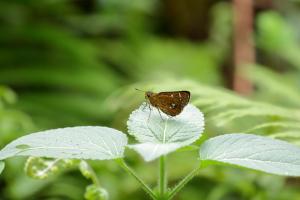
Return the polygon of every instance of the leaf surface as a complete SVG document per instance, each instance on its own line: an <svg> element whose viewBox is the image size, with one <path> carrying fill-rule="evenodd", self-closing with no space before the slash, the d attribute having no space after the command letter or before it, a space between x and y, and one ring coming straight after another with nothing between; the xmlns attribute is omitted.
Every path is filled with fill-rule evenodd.
<svg viewBox="0 0 300 200"><path fill-rule="evenodd" d="M227 134L212 138L203 143L200 149L200 158L204 163L206 162L211 163L211 161L215 161L219 163L227 163L262 171L269 173L288 176L300 176L300 148L297 147L289 143L279 140L273 139L266 137L249 134Z"/></svg>
<svg viewBox="0 0 300 200"><path fill-rule="evenodd" d="M144 103L137 110L133 111L127 123L128 127L129 133L135 137L139 144L131 145L129 147L137 151L146 161L150 161L174 151L180 148L191 144L199 139L204 129L204 117L201 111L189 103L178 116L172 117L168 116L157 109Z"/></svg>
<svg viewBox="0 0 300 200"><path fill-rule="evenodd" d="M127 144L127 139L126 135L119 131L111 128L96 126L82 126L78 127L74 127L55 129L43 131L27 135L19 138L10 143L0 151L0 160L15 156L28 156L52 158L69 159L73 158L76 159L90 159L99 160L114 159L123 157L124 149Z"/></svg>

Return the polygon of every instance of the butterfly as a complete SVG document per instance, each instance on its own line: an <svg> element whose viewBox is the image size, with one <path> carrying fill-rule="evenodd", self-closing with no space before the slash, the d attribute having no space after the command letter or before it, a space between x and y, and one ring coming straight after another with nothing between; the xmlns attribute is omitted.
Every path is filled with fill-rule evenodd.
<svg viewBox="0 0 300 200"><path fill-rule="evenodd" d="M157 108L157 109L170 116L175 116L181 113L183 109L188 103L190 99L190 92L188 91L177 91L163 92L155 93L150 91L146 91L148 92L145 92L145 97L152 106Z"/></svg>

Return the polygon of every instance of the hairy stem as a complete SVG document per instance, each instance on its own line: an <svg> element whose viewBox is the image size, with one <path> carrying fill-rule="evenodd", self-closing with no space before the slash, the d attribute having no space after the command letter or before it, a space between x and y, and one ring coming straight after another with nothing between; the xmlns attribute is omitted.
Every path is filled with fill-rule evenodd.
<svg viewBox="0 0 300 200"><path fill-rule="evenodd" d="M165 199L164 198L166 195L167 184L167 180L166 163L166 156L164 155L165 156L161 156L159 162L159 169L160 167L159 176L159 191L161 199Z"/></svg>
<svg viewBox="0 0 300 200"><path fill-rule="evenodd" d="M96 173L92 167L87 161L83 160L81 160L79 164L79 168L81 173L85 178L90 179L93 183L94 184L100 187L101 185L98 177Z"/></svg>
<svg viewBox="0 0 300 200"><path fill-rule="evenodd" d="M88 167L88 169L90 172L92 181L95 185L100 186L100 182L98 177L96 173L92 167L87 163Z"/></svg>
<svg viewBox="0 0 300 200"><path fill-rule="evenodd" d="M119 165L128 173L134 177L141 185L144 191L148 194L149 194L152 199L156 200L158 199L151 188L139 177L131 167L129 167L123 159L118 159L116 160Z"/></svg>
<svg viewBox="0 0 300 200"><path fill-rule="evenodd" d="M176 185L171 191L168 196L167 200L171 200L187 183L196 175L197 175L198 171L200 170L200 166L196 168L191 172Z"/></svg>

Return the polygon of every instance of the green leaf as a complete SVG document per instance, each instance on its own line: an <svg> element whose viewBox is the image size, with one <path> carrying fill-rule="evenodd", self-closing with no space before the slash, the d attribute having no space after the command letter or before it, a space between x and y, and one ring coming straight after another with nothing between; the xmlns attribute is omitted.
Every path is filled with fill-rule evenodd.
<svg viewBox="0 0 300 200"><path fill-rule="evenodd" d="M1 161L0 162L0 175L2 173L5 167L5 163Z"/></svg>
<svg viewBox="0 0 300 200"><path fill-rule="evenodd" d="M91 185L89 185L86 189L86 191L84 195L84 196L86 200L108 200L109 198L108 192L103 188L94 184Z"/></svg>
<svg viewBox="0 0 300 200"><path fill-rule="evenodd" d="M128 146L133 149L139 153L146 161L150 161L174 151L180 148L191 144L197 140L201 135L203 131L204 127L204 117L202 113L199 109L189 103L180 114L174 117L170 117L165 114L161 112L159 113L157 108L147 106L146 104L142 104L137 110L133 111L127 123L129 132L132 135L141 143L137 144Z"/></svg>
<svg viewBox="0 0 300 200"><path fill-rule="evenodd" d="M176 152L181 152L194 151L198 151L199 150L199 146L195 145L187 145L189 146L185 146L176 150Z"/></svg>
<svg viewBox="0 0 300 200"><path fill-rule="evenodd" d="M259 92L268 98L265 99L269 100L269 99L275 103L278 103L278 101L288 103L298 107L300 104L300 100L299 85L295 83L291 77L287 74L284 76L280 73L275 72L268 68L267 67L256 64L250 67L251 70L246 74L255 84L258 89L256 92L256 96ZM280 91L280 93L277 92Z"/></svg>
<svg viewBox="0 0 300 200"><path fill-rule="evenodd" d="M297 112L291 109L284 109L274 106L266 104L256 104L256 107L244 108L231 109L227 111L224 111L214 116L213 118L218 124L218 125L222 126L227 123L231 122L237 119L245 117L257 117L255 118L262 117L267 117L265 116L272 117L280 117L286 120L293 120L298 118L299 119L300 118L300 114L297 110Z"/></svg>
<svg viewBox="0 0 300 200"><path fill-rule="evenodd" d="M246 132L250 133L251 132L257 131L262 129L273 128L273 127L280 128L286 128L299 129L300 131L300 123L298 122L282 121L278 121L280 122L268 122L257 125L253 127L246 131Z"/></svg>
<svg viewBox="0 0 300 200"><path fill-rule="evenodd" d="M119 131L111 128L96 126L84 126L80 127L75 127L54 129L35 133L18 138L9 144L0 151L0 161L10 157L19 156L23 156L46 157L51 158L72 159L70 158L79 159L92 159L99 160L114 159L123 157L124 149L127 144L127 139L126 135Z"/></svg>
<svg viewBox="0 0 300 200"><path fill-rule="evenodd" d="M300 148L286 142L265 137L249 134L227 134L212 138L203 143L200 149L200 159L205 162L210 163L211 161L215 161L219 163L227 163L262 171L269 173L288 176L300 176Z"/></svg>
<svg viewBox="0 0 300 200"><path fill-rule="evenodd" d="M57 159L49 158L48 158L31 157L27 159L25 166L25 171L28 176L32 178L39 179L44 179L48 178L48 177L59 173L63 170L77 165L78 161L77 160L67 159L63 159L55 158Z"/></svg>
<svg viewBox="0 0 300 200"><path fill-rule="evenodd" d="M273 133L269 135L271 138L275 138L278 139L283 138L287 139L288 138L295 139L299 139L300 137L299 130L295 131L284 131Z"/></svg>

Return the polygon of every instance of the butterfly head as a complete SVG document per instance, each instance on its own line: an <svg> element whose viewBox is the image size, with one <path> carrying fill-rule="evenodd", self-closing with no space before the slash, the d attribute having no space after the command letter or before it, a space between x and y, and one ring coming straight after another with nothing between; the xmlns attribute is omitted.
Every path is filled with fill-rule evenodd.
<svg viewBox="0 0 300 200"><path fill-rule="evenodd" d="M145 92L145 98L148 99L152 96L153 96L154 93L150 91L146 91L148 92Z"/></svg>

